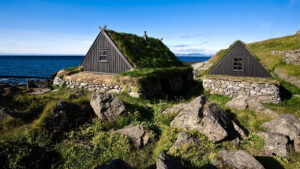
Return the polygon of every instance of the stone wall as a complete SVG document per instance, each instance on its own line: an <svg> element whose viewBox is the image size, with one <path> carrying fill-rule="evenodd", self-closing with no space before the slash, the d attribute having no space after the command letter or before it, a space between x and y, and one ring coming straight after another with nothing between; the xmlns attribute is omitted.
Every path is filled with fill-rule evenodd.
<svg viewBox="0 0 300 169"><path fill-rule="evenodd" d="M279 93L279 85L275 84L263 83L254 82L245 80L238 80L218 79L205 77L203 80L203 85L204 89L210 91L211 94L219 94L231 97L235 97L239 95L251 96L255 98L264 103L278 103L281 101Z"/></svg>
<svg viewBox="0 0 300 169"><path fill-rule="evenodd" d="M63 86L61 85L66 85L66 87L73 89L77 88L80 89L84 89L90 91L97 91L102 93L106 92L107 93L119 93L124 91L128 93L130 96L138 98L140 95L139 91L137 91L136 87L124 85L125 86L113 85L108 85L104 83L98 84L100 83L86 82L70 81L62 79L56 76L53 82L54 85Z"/></svg>
<svg viewBox="0 0 300 169"><path fill-rule="evenodd" d="M64 85L69 88L73 89L77 88L92 91L98 91L102 93L117 93L124 92L128 93L131 97L138 97L142 96L146 98L157 98L161 97L164 98L169 95L173 95L190 86L193 82L193 78L192 69L188 67L189 68L183 69L169 69L158 71L139 77L123 76L118 77L114 75L97 74L97 73L80 72L73 74L68 74L63 70L58 72L54 80L53 84L61 86Z"/></svg>

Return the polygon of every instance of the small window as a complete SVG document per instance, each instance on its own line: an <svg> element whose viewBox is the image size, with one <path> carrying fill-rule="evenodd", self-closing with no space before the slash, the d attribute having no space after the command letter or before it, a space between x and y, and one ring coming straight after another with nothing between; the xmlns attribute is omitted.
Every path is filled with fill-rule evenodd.
<svg viewBox="0 0 300 169"><path fill-rule="evenodd" d="M108 60L108 50L100 50L99 62L107 62Z"/></svg>
<svg viewBox="0 0 300 169"><path fill-rule="evenodd" d="M236 71L242 71L243 70L242 65L243 65L243 61L242 58L234 58L233 63L233 70Z"/></svg>

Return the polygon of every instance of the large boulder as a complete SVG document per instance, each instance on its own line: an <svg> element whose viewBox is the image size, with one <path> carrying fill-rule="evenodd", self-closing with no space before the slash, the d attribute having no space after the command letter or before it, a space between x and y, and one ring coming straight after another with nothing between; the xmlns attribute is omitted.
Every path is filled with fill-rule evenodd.
<svg viewBox="0 0 300 169"><path fill-rule="evenodd" d="M284 157L288 155L288 140L286 136L281 134L276 133L260 132L259 133L255 133L264 140L264 151L266 154L267 155L271 156L275 154L279 156Z"/></svg>
<svg viewBox="0 0 300 169"><path fill-rule="evenodd" d="M59 133L60 132L73 126L78 125L86 121L88 115L86 111L81 111L79 107L76 105L67 102L62 100L60 100L56 105L53 110L53 112L45 121L45 129L53 134Z"/></svg>
<svg viewBox="0 0 300 169"><path fill-rule="evenodd" d="M109 163L99 167L96 167L96 169L132 169L127 163L120 159L116 159Z"/></svg>
<svg viewBox="0 0 300 169"><path fill-rule="evenodd" d="M180 162L177 161L173 158L164 152L161 152L161 153L159 157L156 161L156 169L183 169L183 168Z"/></svg>
<svg viewBox="0 0 300 169"><path fill-rule="evenodd" d="M240 95L234 98L226 104L226 107L233 109L241 110L245 110L248 107L247 98L248 97Z"/></svg>
<svg viewBox="0 0 300 169"><path fill-rule="evenodd" d="M184 103L178 104L170 108L165 110L163 113L163 114L168 113L176 113L180 111L198 111L200 107L201 108L207 101L208 100L204 97L206 96L200 96L194 99L190 102L188 103Z"/></svg>
<svg viewBox="0 0 300 169"><path fill-rule="evenodd" d="M219 152L213 163L214 166L218 169L260 169L264 169L264 167L250 154L246 151L242 150L234 150L230 151L226 150L222 150L224 151Z"/></svg>
<svg viewBox="0 0 300 169"><path fill-rule="evenodd" d="M109 121L114 120L118 117L124 114L125 114L126 110L124 103L119 99L112 94L103 94L95 92L91 95L91 97L90 104L98 118L102 120L107 120Z"/></svg>
<svg viewBox="0 0 300 169"><path fill-rule="evenodd" d="M248 108L253 111L271 115L277 117L278 115L277 113L269 109L262 105L259 101L254 98L248 96L240 95L234 98L226 104L226 108L227 107L231 109L244 110L247 108Z"/></svg>
<svg viewBox="0 0 300 169"><path fill-rule="evenodd" d="M298 118L291 114L283 114L281 115L275 119L266 122L262 124L262 127L266 128L269 132L273 133L277 133L289 136L290 140L293 140L299 137L300 133L300 121Z"/></svg>
<svg viewBox="0 0 300 169"><path fill-rule="evenodd" d="M142 125L132 126L134 125L131 125L127 126L122 129L121 129L114 131L114 132L127 136L134 145L135 147L139 148L144 146L148 143L149 139L149 136L144 129Z"/></svg>
<svg viewBox="0 0 300 169"><path fill-rule="evenodd" d="M178 136L176 141L170 149L170 150L174 150L188 144L197 144L198 140L192 136L188 133L184 131L183 131L181 132L180 132Z"/></svg>
<svg viewBox="0 0 300 169"><path fill-rule="evenodd" d="M236 132L233 127L232 123L230 119L224 111L216 104L207 102L206 98L204 96L200 96L193 100L188 108L182 110L174 119L171 123L171 127L179 128L187 130L193 130L201 132L209 138L209 140L216 142L223 140L230 135Z"/></svg>

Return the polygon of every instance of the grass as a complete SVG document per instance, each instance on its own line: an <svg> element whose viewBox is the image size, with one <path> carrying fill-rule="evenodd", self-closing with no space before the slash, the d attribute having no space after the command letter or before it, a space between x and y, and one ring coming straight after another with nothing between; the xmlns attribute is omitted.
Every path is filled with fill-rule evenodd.
<svg viewBox="0 0 300 169"><path fill-rule="evenodd" d="M231 110L226 107L226 103L231 100L230 98L222 95L208 95L208 100L212 102L216 103L230 115L232 119L236 120L237 121L246 129L250 132L262 131L263 129L261 126L261 124L267 121L272 119L272 116L252 111L248 109L244 110L237 110L233 109Z"/></svg>
<svg viewBox="0 0 300 169"><path fill-rule="evenodd" d="M197 132L189 131L190 134L200 142L196 144L187 144L182 146L182 147L176 149L172 149L168 152L173 156L179 158L183 164L186 168L205 168L209 169L211 168L211 164L216 156L216 155L221 149L221 147L219 147L212 142L208 140L208 138L202 134L201 134Z"/></svg>
<svg viewBox="0 0 300 169"><path fill-rule="evenodd" d="M282 72L289 75L296 77L298 79L300 79L300 65L289 65L281 64L283 65L279 65L275 68L278 69Z"/></svg>
<svg viewBox="0 0 300 169"><path fill-rule="evenodd" d="M86 110L90 111L88 107L89 103L90 92L81 91L73 92L65 88L60 88L58 92L44 94L37 96L17 95L15 99L22 108L25 108L37 99L44 104L39 112L31 112L29 108L27 113L32 113L36 115L31 121L15 126L8 130L0 130L0 162L5 161L5 163L0 163L0 166L6 166L12 168L32 168L44 164L48 164L54 168L92 168L106 163L117 158L121 158L134 168L139 169L146 169L155 168L155 162L161 152L165 151L172 156L179 160L185 168L208 168L219 151L225 149L244 149L254 154L262 149L263 143L262 139L252 133L247 137L243 138L241 145L235 147L229 144L215 144L210 141L203 135L197 132L191 131L187 131L192 135L200 140L199 145L186 145L176 150L169 151L170 147L174 144L181 130L170 127L170 123L178 113L168 114L162 114L164 110L179 103L186 102L202 94L206 95L210 101L218 104L236 121L251 133L264 130L259 126L271 117L269 117L249 110L240 111L227 109L225 104L232 99L225 96L219 95L211 95L207 92L204 92L200 82L187 91L183 97L177 100L149 100L141 98L133 98L124 92L117 95L125 104L128 109L127 115L118 118L112 122L104 122L97 119L88 120L83 124L69 128L62 133L58 139L52 139L50 135L43 131L43 125L46 118L53 112L53 108L56 104L58 100L64 100L73 104L80 105ZM137 149L130 144L128 138L109 131L121 128L130 124L142 124L150 136L150 141L144 148ZM256 157L266 166L273 164L279 164L285 168L296 169L299 165L299 154L292 154L291 157L285 158L271 157L267 159ZM283 103L279 106L268 104L267 106L274 106L274 109L282 106L282 111L286 110L290 107L300 110L295 106L290 106L298 101L296 97L286 97ZM288 84L284 84L285 89L291 93L297 92L297 90Z"/></svg>
<svg viewBox="0 0 300 169"><path fill-rule="evenodd" d="M271 39L259 42L253 43L248 44L247 46L252 53L258 58L269 71L274 70L274 69L277 65L285 63L284 62L283 57L279 55L271 55L270 51L274 50L281 51L286 51L291 50L300 49L300 36L298 35L290 35L292 36L288 36L277 38Z"/></svg>
<svg viewBox="0 0 300 169"><path fill-rule="evenodd" d="M161 40L149 37L145 42L144 38L133 34L124 33L120 33L110 30L105 30L110 37L115 43L122 52L129 60L130 62L138 68L160 68L164 67L183 66L183 64L168 48L168 47L163 44Z"/></svg>
<svg viewBox="0 0 300 169"><path fill-rule="evenodd" d="M176 67L172 66L174 67L160 68L148 68L136 69L129 71L124 72L117 75L117 77L123 76L138 77L144 77L151 74L155 73L159 73L169 71L175 71L173 72L180 71L184 71L188 69L192 69L191 68L190 66L180 67Z"/></svg>

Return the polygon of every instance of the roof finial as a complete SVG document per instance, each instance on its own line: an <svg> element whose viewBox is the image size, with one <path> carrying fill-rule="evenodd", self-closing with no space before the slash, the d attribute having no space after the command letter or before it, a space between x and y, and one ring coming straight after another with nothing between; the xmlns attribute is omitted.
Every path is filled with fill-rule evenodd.
<svg viewBox="0 0 300 169"><path fill-rule="evenodd" d="M107 28L107 25L104 25L103 29L100 25L99 28L102 32L103 31Z"/></svg>
<svg viewBox="0 0 300 169"><path fill-rule="evenodd" d="M147 33L145 29L144 34L144 39L146 42L147 38Z"/></svg>

